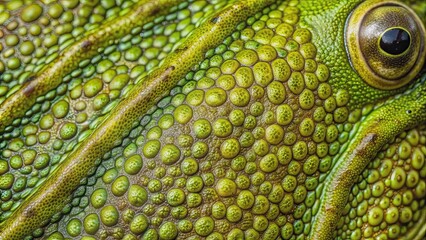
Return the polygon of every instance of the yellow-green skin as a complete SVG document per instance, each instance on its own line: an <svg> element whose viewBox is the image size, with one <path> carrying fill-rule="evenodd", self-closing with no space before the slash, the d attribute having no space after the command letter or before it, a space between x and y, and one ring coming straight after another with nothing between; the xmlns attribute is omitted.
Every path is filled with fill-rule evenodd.
<svg viewBox="0 0 426 240"><path fill-rule="evenodd" d="M354 69L347 53L345 37L347 18L362 1L275 1L271 0L221 1L211 5L205 1L122 1L117 5L112 1L66 1L55 3L38 2L25 4L20 1L0 4L0 214L0 239L140 239L382 239L421 239L425 237L426 206L426 133L423 126L426 119L426 75L416 74L407 85L390 90L372 87ZM421 1L405 1L420 17L425 24L426 4Z"/></svg>

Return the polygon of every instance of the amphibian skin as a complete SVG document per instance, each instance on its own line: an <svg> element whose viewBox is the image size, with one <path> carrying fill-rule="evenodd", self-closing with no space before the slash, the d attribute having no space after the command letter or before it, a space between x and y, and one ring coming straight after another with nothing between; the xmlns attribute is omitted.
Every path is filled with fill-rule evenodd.
<svg viewBox="0 0 426 240"><path fill-rule="evenodd" d="M112 0L99 1L73 0L41 0L37 1L0 1L0 239L164 239L424 239L426 231L426 128L425 20L426 5L424 1L333 0L299 1L248 0L244 1Z"/></svg>

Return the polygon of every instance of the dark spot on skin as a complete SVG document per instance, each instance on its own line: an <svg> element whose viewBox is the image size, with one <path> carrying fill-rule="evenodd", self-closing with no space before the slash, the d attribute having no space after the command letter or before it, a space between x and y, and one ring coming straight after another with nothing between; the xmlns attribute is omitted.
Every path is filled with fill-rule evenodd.
<svg viewBox="0 0 426 240"><path fill-rule="evenodd" d="M219 17L215 17L211 19L210 22L215 24L215 22L216 24L219 19Z"/></svg>
<svg viewBox="0 0 426 240"><path fill-rule="evenodd" d="M34 80L35 78L36 80L36 76L34 75L30 76L29 76L26 81L26 82L30 82Z"/></svg>
<svg viewBox="0 0 426 240"><path fill-rule="evenodd" d="M154 8L151 13L152 16L157 15L160 11L161 10L157 7L158 8Z"/></svg>
<svg viewBox="0 0 426 240"><path fill-rule="evenodd" d="M366 136L365 141L369 141L373 143L374 144L375 144L378 137L378 134L376 133L370 133Z"/></svg>
<svg viewBox="0 0 426 240"><path fill-rule="evenodd" d="M326 209L327 212L330 213L336 213L337 211L336 207L332 206L327 206Z"/></svg>
<svg viewBox="0 0 426 240"><path fill-rule="evenodd" d="M175 53L179 53L184 51L188 49L188 47L184 46L186 47L179 48L175 50Z"/></svg>
<svg viewBox="0 0 426 240"><path fill-rule="evenodd" d="M31 218L36 215L36 209L32 207L30 207L30 208L24 211L24 215L29 218Z"/></svg>
<svg viewBox="0 0 426 240"><path fill-rule="evenodd" d="M27 97L29 97L34 91L37 84L34 83L34 81L31 81L27 82L27 84L25 84L22 90L23 94Z"/></svg>
<svg viewBox="0 0 426 240"><path fill-rule="evenodd" d="M85 41L81 44L82 49L83 48L84 49L88 49L92 44L92 42L88 40L87 40Z"/></svg>
<svg viewBox="0 0 426 240"><path fill-rule="evenodd" d="M352 157L355 157L356 155L363 156L368 156L371 151L369 146L374 145L375 145L378 138L378 134L376 133L368 133L361 141L361 142L357 147Z"/></svg>

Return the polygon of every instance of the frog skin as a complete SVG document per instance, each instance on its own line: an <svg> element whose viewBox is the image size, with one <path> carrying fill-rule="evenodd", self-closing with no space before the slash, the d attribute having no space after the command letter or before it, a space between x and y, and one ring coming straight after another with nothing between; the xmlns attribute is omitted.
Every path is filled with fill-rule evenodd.
<svg viewBox="0 0 426 240"><path fill-rule="evenodd" d="M426 128L426 106L425 41L426 3L422 1L337 0L295 1L249 0L245 1L109 0L102 1L70 0L42 1L0 1L0 239L315 239L424 239L426 230Z"/></svg>

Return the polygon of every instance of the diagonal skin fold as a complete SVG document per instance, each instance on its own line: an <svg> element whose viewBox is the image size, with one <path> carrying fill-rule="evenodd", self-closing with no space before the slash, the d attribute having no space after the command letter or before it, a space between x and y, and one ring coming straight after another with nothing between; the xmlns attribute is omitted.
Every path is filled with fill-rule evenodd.
<svg viewBox="0 0 426 240"><path fill-rule="evenodd" d="M142 25L153 20L159 14L164 14L172 7L182 1L172 0L153 0L149 1L141 1L137 3L132 10L123 16L106 23L96 31L89 32L86 36L76 42L61 53L54 61L30 78L27 81L21 88L0 104L0 133L16 119L23 117L26 111L32 107L38 97L43 95L61 84L65 75L69 74L72 70L76 68L81 61L95 56L98 52L98 48L106 46L109 41L123 37L130 32L133 27Z"/></svg>
<svg viewBox="0 0 426 240"><path fill-rule="evenodd" d="M130 131L134 123L177 83L191 68L195 64L201 61L207 51L218 44L233 31L237 24L256 12L274 2L270 0L252 1L240 1L211 17L211 21L207 21L194 31L192 35L173 53L166 58L164 64L133 88L126 99L122 100L113 110L108 118L76 149L71 153L38 189L35 193L28 197L12 216L0 225L0 239L20 239L30 234L39 227L47 223L53 214L61 210L74 190L80 185L80 181L86 177L89 172L95 168L98 161L104 153L121 143L122 138ZM120 20L126 22L125 18ZM12 99L12 104L16 104Z"/></svg>
<svg viewBox="0 0 426 240"><path fill-rule="evenodd" d="M349 143L348 147L340 156L336 156L336 163L328 176L330 180L326 184L322 192L321 200L318 213L316 214L311 234L312 239L332 239L334 230L337 225L348 199L351 188L355 183L357 178L385 144L389 143L393 139L404 130L410 129L416 126L420 123L426 121L426 86L424 85L425 75L417 88L416 88L376 109L360 124L359 128L354 128L355 133L354 137Z"/></svg>

